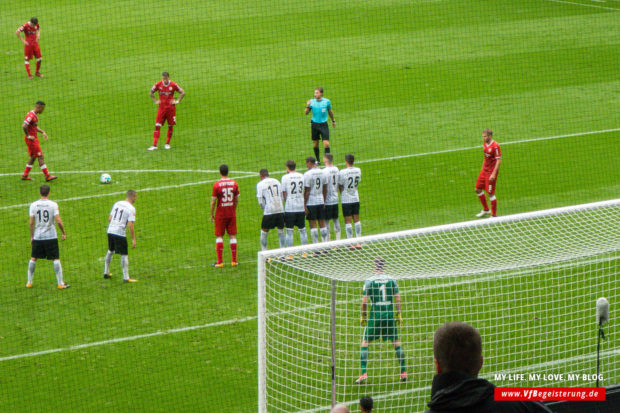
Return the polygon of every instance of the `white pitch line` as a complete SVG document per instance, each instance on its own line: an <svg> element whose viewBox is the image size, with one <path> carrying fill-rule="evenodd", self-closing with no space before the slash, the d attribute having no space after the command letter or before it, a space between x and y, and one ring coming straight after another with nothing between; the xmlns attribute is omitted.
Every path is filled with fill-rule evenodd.
<svg viewBox="0 0 620 413"><path fill-rule="evenodd" d="M179 184L156 187L137 189L138 192L146 192L187 187L216 182L219 179L211 179L202 181ZM118 192L113 192L102 194L87 195L68 198L60 199L54 199L55 202L62 202L98 198L112 196L122 195L126 194L126 191L122 191ZM22 204L19 204L0 207L0 210L5 210L26 207L30 205L30 203L26 203ZM255 175L244 175L240 177L235 177L232 179L241 179L251 177L255 177Z"/></svg>
<svg viewBox="0 0 620 413"><path fill-rule="evenodd" d="M533 371L539 371L546 368L569 363L576 361L582 361L594 359L598 356L594 353L586 356L575 356L569 358L540 363L533 365L501 372L501 374L519 373ZM401 390L375 396L373 396L373 400L378 400L391 398L411 393L416 393L431 390L431 385L409 389ZM295 412L298 413L313 413L330 410L331 405L327 405L311 409ZM601 352L601 357L608 356L620 355L620 349L615 349ZM359 403L359 400L354 400L342 403L349 405ZM488 379L493 378L491 374L485 375Z"/></svg>
<svg viewBox="0 0 620 413"><path fill-rule="evenodd" d="M114 173L219 173L219 170L195 170L189 169L185 170L181 169L145 169L131 170L128 169L124 170L111 170L89 171L50 171L54 173L65 174L81 174ZM245 171L232 171L229 173L247 174L251 174L258 177L258 173ZM15 173L0 173L0 177L7 176L15 176L22 175L22 173L17 172Z"/></svg>
<svg viewBox="0 0 620 413"><path fill-rule="evenodd" d="M75 345L63 348L59 348L40 351L9 356L1 357L0 362L55 353L67 351L72 351L92 347L122 342L132 341L145 338L195 330L232 324L249 321L258 319L256 316L226 320L207 324L178 328L139 335L118 338L83 344Z"/></svg>
<svg viewBox="0 0 620 413"><path fill-rule="evenodd" d="M620 9L616 8L602 6L589 4L573 2L564 0L546 0L549 1L559 3L569 4L595 8L610 10L616 11L620 11Z"/></svg>

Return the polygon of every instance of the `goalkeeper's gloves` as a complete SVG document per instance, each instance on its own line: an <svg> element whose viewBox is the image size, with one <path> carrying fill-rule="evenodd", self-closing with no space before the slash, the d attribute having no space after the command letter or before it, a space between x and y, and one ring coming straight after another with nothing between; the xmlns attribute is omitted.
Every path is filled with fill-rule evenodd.
<svg viewBox="0 0 620 413"><path fill-rule="evenodd" d="M396 322L399 328L400 327L403 325L403 321L402 314L399 312L396 316Z"/></svg>
<svg viewBox="0 0 620 413"><path fill-rule="evenodd" d="M364 327L367 325L367 317L364 315L362 315L360 321L361 326Z"/></svg>

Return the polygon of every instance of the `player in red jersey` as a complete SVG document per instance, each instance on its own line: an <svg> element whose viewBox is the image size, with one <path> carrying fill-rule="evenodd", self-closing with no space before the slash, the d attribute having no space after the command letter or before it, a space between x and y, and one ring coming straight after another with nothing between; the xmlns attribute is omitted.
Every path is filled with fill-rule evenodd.
<svg viewBox="0 0 620 413"><path fill-rule="evenodd" d="M475 190L483 207L482 211L475 216L479 217L483 217L487 215L497 216L497 201L495 195L496 186L498 173L501 162L501 152L499 144L493 140L493 132L489 129L485 129L482 134L484 142L484 159L481 171L476 183ZM489 200L491 204L491 210L489 210L484 190L489 194Z"/></svg>
<svg viewBox="0 0 620 413"><path fill-rule="evenodd" d="M45 164L41 148L38 139L37 132L41 132L46 141L49 137L42 129L38 127L38 115L44 111L45 107L45 103L41 101L37 101L34 109L29 112L26 116L22 126L25 133L25 141L27 145L30 158L27 164L21 180L33 180L28 176L31 170L35 159L38 159L39 165L45 176L47 181L51 181L58 178L55 176L50 175L48 169Z"/></svg>
<svg viewBox="0 0 620 413"><path fill-rule="evenodd" d="M152 88L150 92L150 96L155 104L159 105L156 120L155 129L153 137L153 145L147 149L150 151L156 150L160 134L160 130L164 122L167 121L168 125L167 137L165 149L170 149L170 142L173 131L173 126L176 125L176 105L184 98L185 93L180 86L170 80L168 72L162 72L162 81L157 82ZM179 92L178 100L174 99L174 92ZM154 93L157 91L159 95L159 99L156 98Z"/></svg>
<svg viewBox="0 0 620 413"><path fill-rule="evenodd" d="M24 43L25 65L29 79L32 79L31 71L29 62L34 56L36 59L36 70L35 75L39 77L44 77L40 72L41 62L41 53L39 45L40 31L37 17L32 17L29 21L17 29L16 34L20 41ZM22 38L20 32L24 32L26 38Z"/></svg>
<svg viewBox="0 0 620 413"><path fill-rule="evenodd" d="M210 207L211 207L211 222L215 222L216 250L217 258L217 262L212 265L221 269L224 265L222 256L223 252L223 237L225 232L228 232L232 257L232 266L237 266L237 244L236 235L237 231L236 222L236 208L238 203L239 191L237 182L228 178L228 166L224 164L219 167L221 179L214 183ZM217 213L215 211L217 203Z"/></svg>

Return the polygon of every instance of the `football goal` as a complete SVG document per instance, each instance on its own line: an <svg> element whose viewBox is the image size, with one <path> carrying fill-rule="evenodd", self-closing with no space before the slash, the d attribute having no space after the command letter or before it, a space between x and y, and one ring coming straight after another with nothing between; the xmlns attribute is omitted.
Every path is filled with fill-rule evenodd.
<svg viewBox="0 0 620 413"><path fill-rule="evenodd" d="M432 345L434 331L445 322L458 320L473 325L482 334L484 362L480 375L500 386L591 386L595 385L597 327L595 320L595 303L600 296L610 301L612 316L607 341L603 342L601 356L602 386L620 382L620 349L606 344L614 341L613 314L620 297L619 263L620 259L620 201L614 200L412 230L261 252L258 257L258 360L259 412L326 412L335 403L357 404L361 396L371 395L375 401L377 412L423 412L430 397L430 387L434 373ZM368 319L362 324L363 287L369 279L392 279L397 287L387 291L384 283L372 291L380 300L391 302L397 290L400 297L402 324L395 322L396 305L382 313L388 320ZM362 384L355 383L364 371L368 374ZM362 349L362 340L369 341L365 356Z"/></svg>

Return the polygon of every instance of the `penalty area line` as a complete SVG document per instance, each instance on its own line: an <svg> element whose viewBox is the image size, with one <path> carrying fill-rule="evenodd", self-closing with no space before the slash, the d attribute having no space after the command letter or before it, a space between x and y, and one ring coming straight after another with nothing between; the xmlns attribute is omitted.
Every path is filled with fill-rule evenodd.
<svg viewBox="0 0 620 413"><path fill-rule="evenodd" d="M597 5L582 3L575 2L563 0L547 0L547 1L559 3L575 5L594 8L609 10L616 11L620 11L620 9L616 8L608 7Z"/></svg>
<svg viewBox="0 0 620 413"><path fill-rule="evenodd" d="M129 169L119 169L115 170L100 170L78 171L52 171L53 173L62 174L88 174L111 173L219 173L219 170L182 169L139 169L135 170ZM258 173L246 171L230 171L231 174L236 173L246 175L247 173L258 177ZM9 176L18 176L23 174L17 172L15 173L0 173L0 177Z"/></svg>

